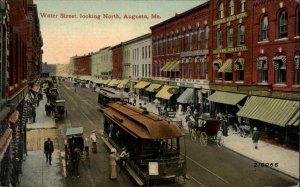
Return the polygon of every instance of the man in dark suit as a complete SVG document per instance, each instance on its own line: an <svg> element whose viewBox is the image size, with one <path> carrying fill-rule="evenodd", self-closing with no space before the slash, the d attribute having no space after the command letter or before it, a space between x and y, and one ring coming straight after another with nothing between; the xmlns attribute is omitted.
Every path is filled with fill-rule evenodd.
<svg viewBox="0 0 300 187"><path fill-rule="evenodd" d="M51 165L52 155L52 154L54 151L53 143L50 139L49 137L46 142L45 140L44 147L44 153L46 157L46 162L47 164L49 160L49 165Z"/></svg>

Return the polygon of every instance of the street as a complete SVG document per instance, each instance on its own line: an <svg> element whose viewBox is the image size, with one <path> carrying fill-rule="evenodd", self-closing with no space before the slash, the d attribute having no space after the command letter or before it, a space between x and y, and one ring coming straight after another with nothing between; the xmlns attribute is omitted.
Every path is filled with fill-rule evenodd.
<svg viewBox="0 0 300 187"><path fill-rule="evenodd" d="M218 147L215 143L211 142L205 147L201 146L198 142L192 141L187 134L184 143L187 150L182 150L183 155L186 151L187 161L187 175L186 186L272 186L276 185L281 186L292 186L297 184L297 181L292 178L278 172L272 169L264 167L255 167L255 161L249 159L235 153L223 147ZM63 120L56 123L59 130L59 144L62 156L64 153L64 133L66 127L77 127L82 126L84 129L84 135L88 138L92 130L96 129L99 137L103 128L103 115L97 109L97 93L90 89L86 88L77 87L75 92L73 83L65 81L58 84L59 92L61 98L66 100L66 108L68 112L68 116ZM131 186L135 184L131 178L125 172L119 173L117 181L111 181L108 177L108 159L109 151L101 139L98 139L98 154L90 153L90 159L83 158L80 164L79 170L80 178L75 178L67 177L65 181L68 186Z"/></svg>

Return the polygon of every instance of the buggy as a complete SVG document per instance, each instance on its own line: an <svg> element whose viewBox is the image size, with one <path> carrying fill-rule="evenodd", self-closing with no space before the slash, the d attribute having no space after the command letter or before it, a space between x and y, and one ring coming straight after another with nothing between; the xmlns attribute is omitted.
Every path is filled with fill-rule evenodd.
<svg viewBox="0 0 300 187"><path fill-rule="evenodd" d="M60 120L58 119L63 119L66 115L67 117L67 110L65 108L65 100L56 100L54 103L54 113L55 121Z"/></svg>

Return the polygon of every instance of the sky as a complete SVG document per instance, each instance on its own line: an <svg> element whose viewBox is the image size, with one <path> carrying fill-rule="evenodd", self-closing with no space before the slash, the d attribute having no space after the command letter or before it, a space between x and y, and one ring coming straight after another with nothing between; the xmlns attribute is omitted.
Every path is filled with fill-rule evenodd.
<svg viewBox="0 0 300 187"><path fill-rule="evenodd" d="M113 46L151 32L150 27L172 17L177 13L181 13L201 4L207 0L187 0L183 1L177 0L91 0L33 0L37 5L39 17L41 33L43 40L43 62L50 64L64 64L69 63L70 57L77 55L80 56L91 52L95 52L104 47ZM145 15L149 18L137 19L125 18L126 15ZM152 14L158 15L152 18Z"/></svg>

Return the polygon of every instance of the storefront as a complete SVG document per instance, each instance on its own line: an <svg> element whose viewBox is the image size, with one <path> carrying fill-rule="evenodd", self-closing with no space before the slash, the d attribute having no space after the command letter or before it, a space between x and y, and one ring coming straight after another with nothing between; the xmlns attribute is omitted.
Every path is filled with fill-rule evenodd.
<svg viewBox="0 0 300 187"><path fill-rule="evenodd" d="M148 99L147 95L145 91L145 88L149 86L151 83L152 82L144 81L139 81L135 86L134 84L135 94L136 92L139 96L139 100L140 99L147 101Z"/></svg>
<svg viewBox="0 0 300 187"><path fill-rule="evenodd" d="M118 83L117 88L126 91L124 92L129 92L130 84L129 80L127 79L123 79L125 80L120 80L119 85Z"/></svg>
<svg viewBox="0 0 300 187"><path fill-rule="evenodd" d="M144 90L149 93L147 93L148 97L150 103L151 102L155 100L155 96L162 86L162 84L150 84L150 86L149 86Z"/></svg>
<svg viewBox="0 0 300 187"><path fill-rule="evenodd" d="M161 89L155 96L157 98L161 100L161 105L167 108L168 110L168 108L173 111L176 111L176 100L179 95L179 87L175 86L164 85Z"/></svg>

